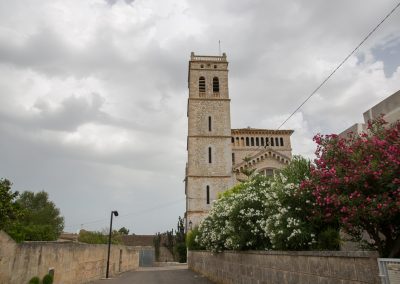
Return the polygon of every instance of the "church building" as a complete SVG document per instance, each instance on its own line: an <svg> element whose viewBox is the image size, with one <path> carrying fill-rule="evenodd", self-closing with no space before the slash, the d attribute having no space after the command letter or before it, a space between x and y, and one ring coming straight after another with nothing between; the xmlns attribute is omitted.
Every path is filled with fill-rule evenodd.
<svg viewBox="0 0 400 284"><path fill-rule="evenodd" d="M186 229L191 230L208 214L213 200L217 199L218 194L230 188L244 178L246 170L251 169L266 175L272 175L274 170L282 168L290 162L292 156L290 137L294 130L277 130L248 128L232 129L230 119L230 103L228 81L228 61L225 53L221 56L203 56L195 55L192 51L189 63L188 78L189 95L187 108L188 124L188 130L187 145L188 157L185 174L186 214Z"/></svg>

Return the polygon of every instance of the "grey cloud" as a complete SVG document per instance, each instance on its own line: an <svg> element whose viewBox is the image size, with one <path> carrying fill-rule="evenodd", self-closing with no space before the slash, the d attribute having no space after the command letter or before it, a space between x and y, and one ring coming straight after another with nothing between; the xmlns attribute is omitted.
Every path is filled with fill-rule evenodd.
<svg viewBox="0 0 400 284"><path fill-rule="evenodd" d="M0 61L15 65L21 67L29 67L41 70L50 74L58 73L66 65L62 63L68 62L72 55L64 42L50 29L45 28L38 33L27 38L22 45L9 42L5 37L0 43Z"/></svg>
<svg viewBox="0 0 400 284"><path fill-rule="evenodd" d="M51 109L46 101L42 99L40 99L32 106L39 111L37 119L38 124L45 128L58 130L73 131L79 126L85 123L104 119L107 115L100 110L100 109L104 102L104 98L97 94L91 94L89 102L86 98L71 96L65 99L61 102L60 106L55 109Z"/></svg>
<svg viewBox="0 0 400 284"><path fill-rule="evenodd" d="M23 101L14 102L12 97L19 97L18 77L8 77L5 70L0 76L0 89L4 106L0 105L0 129L2 136L0 143L0 172L15 182L17 189L48 190L66 217L68 230L77 230L83 222L106 217L110 209L119 209L121 214L149 209L153 205L184 198L183 176L186 159L186 139L187 63L191 51L201 54L218 54L218 40L222 41L222 51L227 53L229 62L232 127L256 126L273 128L296 107L323 79L326 74L359 42L361 38L388 9L393 1L367 1L305 2L237 1L233 6L232 1L179 1L159 12L159 2L143 1L139 3L121 0L117 8L117 0L104 0L104 20L97 22L88 41L77 44L78 39L66 38L66 32L57 28L50 16L52 5L37 6L38 11L18 1L9 2L7 11L13 10L21 23L15 24L5 10L0 8L0 24L5 22L11 30L22 31L31 25L33 30L19 41L8 41L5 30L0 28L0 64L14 67L20 74L39 74L50 85L59 80L67 84L70 79L79 81L77 93L68 94L57 104L48 93L38 94L27 85L25 93L39 98L30 105ZM398 88L394 48L390 49L387 44L387 35L399 36L399 17L393 17L358 53L359 60L355 65L347 64L301 111L302 116L296 116L284 128L297 127L292 146L307 155L313 152L311 138L317 132L329 133L347 127L361 118L362 112L376 100ZM184 200L164 210L131 215L116 221L138 233L150 233L175 226L177 216L184 212ZM98 149L84 139L76 143L66 142L66 137L88 123L109 129L97 137L98 142L107 141L106 135L122 133L130 140L118 146L110 145ZM122 9L133 9L140 5L145 13L131 15L142 19L121 27L110 24L107 13ZM379 70L368 70L368 65L384 61L386 78L382 78ZM81 10L79 5L88 5L85 1L70 7L61 1L62 8ZM107 226L107 222L87 225L92 230ZM96 88L84 81L90 79L96 80ZM44 18L39 18L44 8L50 8ZM88 20L92 17L91 10L86 8ZM13 82L4 83L5 78L12 78ZM5 109L9 104L15 109Z"/></svg>
<svg viewBox="0 0 400 284"><path fill-rule="evenodd" d="M40 98L35 102L30 111L15 113L6 113L0 111L0 115L3 119L3 122L9 120L23 128L28 128L32 130L45 129L52 130L73 132L81 125L90 122L102 121L104 122L109 120L107 114L101 111L101 107L104 102L104 98L97 94L93 93L85 97L77 97L73 95L62 100L60 104L55 107L51 106L44 98Z"/></svg>

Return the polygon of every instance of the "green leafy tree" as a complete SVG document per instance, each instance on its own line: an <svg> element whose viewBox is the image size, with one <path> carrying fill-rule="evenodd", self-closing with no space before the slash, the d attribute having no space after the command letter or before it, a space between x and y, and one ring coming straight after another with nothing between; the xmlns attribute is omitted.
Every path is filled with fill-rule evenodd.
<svg viewBox="0 0 400 284"><path fill-rule="evenodd" d="M12 193L11 187L12 183L6 179L0 179L0 230L5 230L9 227L11 222L15 221L22 213L20 207L16 202L16 199L19 195L18 191Z"/></svg>
<svg viewBox="0 0 400 284"><path fill-rule="evenodd" d="M186 252L186 246L185 239L186 237L184 223L184 219L179 216L178 220L176 233L175 237L174 252L175 257L178 261L178 262L182 263L186 262L187 255Z"/></svg>
<svg viewBox="0 0 400 284"><path fill-rule="evenodd" d="M48 197L48 193L43 191L36 193L28 191L22 193L16 201L16 202L21 209L23 214L18 217L8 228L7 232L17 241L52 241L57 239L61 233L64 227L64 218L60 215L60 211Z"/></svg>
<svg viewBox="0 0 400 284"><path fill-rule="evenodd" d="M123 227L119 229L118 232L122 235L129 235L129 230L127 228Z"/></svg>

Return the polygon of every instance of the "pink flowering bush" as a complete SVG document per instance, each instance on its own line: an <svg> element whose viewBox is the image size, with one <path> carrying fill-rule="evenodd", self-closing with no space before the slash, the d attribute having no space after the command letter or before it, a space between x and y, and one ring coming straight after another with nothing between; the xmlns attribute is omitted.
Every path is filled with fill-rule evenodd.
<svg viewBox="0 0 400 284"><path fill-rule="evenodd" d="M337 135L316 135L313 140L318 144L316 152L317 158L311 169L310 179L303 181L300 190L312 193L315 199L316 207L311 211L313 222L337 222L351 238L354 241L362 241L367 247L377 250L381 256L390 257L400 257L400 123L398 122L388 127L383 119L379 118L368 124L368 132L357 135L351 135L346 138L342 138ZM364 233L368 234L369 238L362 238Z"/></svg>

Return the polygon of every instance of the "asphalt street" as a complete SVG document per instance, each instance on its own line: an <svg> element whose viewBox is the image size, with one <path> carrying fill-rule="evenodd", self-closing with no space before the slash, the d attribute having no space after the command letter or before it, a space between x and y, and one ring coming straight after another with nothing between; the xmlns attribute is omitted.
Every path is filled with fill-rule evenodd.
<svg viewBox="0 0 400 284"><path fill-rule="evenodd" d="M187 266L180 265L178 266L156 267L141 267L137 270L129 272L124 273L115 278L109 279L104 279L93 282L95 284L154 284L178 284L183 283L206 284L210 284L214 283L202 276L188 269L187 270Z"/></svg>

